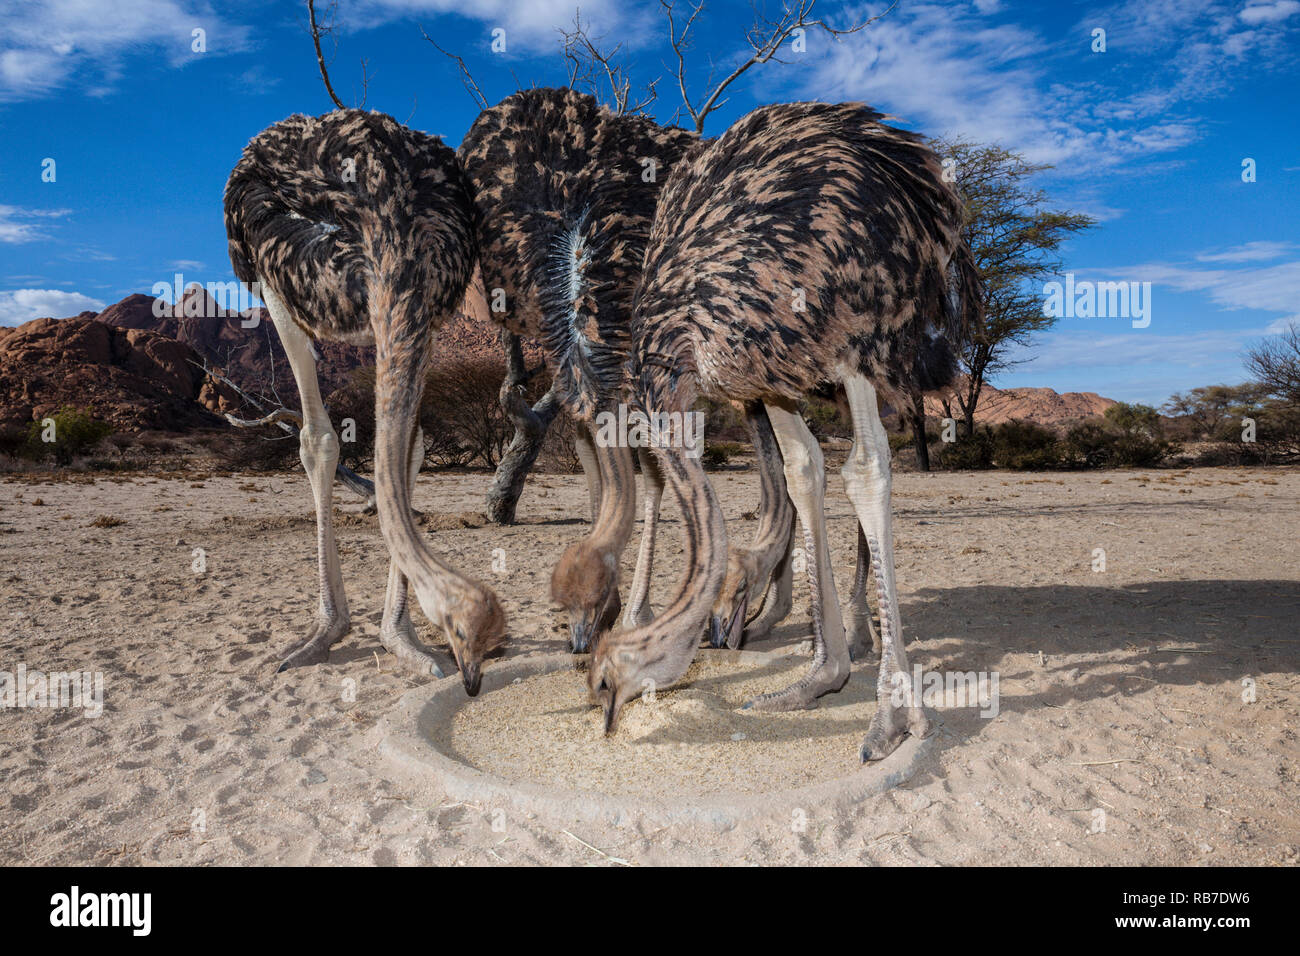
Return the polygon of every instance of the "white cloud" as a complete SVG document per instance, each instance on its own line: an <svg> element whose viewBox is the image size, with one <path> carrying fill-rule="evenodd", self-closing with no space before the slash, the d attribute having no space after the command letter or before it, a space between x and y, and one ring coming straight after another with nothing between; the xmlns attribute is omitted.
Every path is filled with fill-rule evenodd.
<svg viewBox="0 0 1300 956"><path fill-rule="evenodd" d="M1225 311L1249 309L1288 314L1294 313L1300 303L1300 259L1264 267L1229 269L1200 269L1192 267L1152 263L1114 271L1113 278L1150 282L1181 292L1203 292Z"/></svg>
<svg viewBox="0 0 1300 956"><path fill-rule="evenodd" d="M627 46L638 46L637 35L658 36L629 28L633 22L643 23L649 14L659 15L658 3L650 4L638 9L618 0L525 0L356 0L340 5L338 19L348 29L375 25L377 18L407 17L418 20L423 16L429 21L424 27L437 40L435 15L453 14L484 23L482 47L485 53L491 42L490 29L504 28L507 56L517 44L530 52L557 50L559 41L558 28L571 28L576 7L580 7L583 21L592 36L629 41ZM463 55L474 51L456 50Z"/></svg>
<svg viewBox="0 0 1300 956"><path fill-rule="evenodd" d="M19 244L48 238L47 234L43 231L40 224L41 220L48 220L67 216L72 211L65 209L39 210L22 208L6 205L0 205L0 243Z"/></svg>
<svg viewBox="0 0 1300 956"><path fill-rule="evenodd" d="M1282 241L1252 241L1217 252L1197 254L1196 259L1202 262L1218 262L1235 263L1274 260L1288 254L1297 248L1294 243Z"/></svg>
<svg viewBox="0 0 1300 956"><path fill-rule="evenodd" d="M13 3L0 5L0 101L38 97L67 84L82 67L92 66L111 82L121 73L116 62L125 52L143 47L160 52L176 66L198 55L216 55L244 48L248 29L217 17L206 3L195 0L52 0L40 3ZM193 29L204 29L207 53L197 54L191 50ZM88 84L88 88L102 88L102 84Z"/></svg>
<svg viewBox="0 0 1300 956"><path fill-rule="evenodd" d="M1059 328L1027 348L1015 350L1011 358L1024 364L1017 367L1024 372L1036 374L1057 371L1088 370L1091 377L1099 369L1138 369L1148 366L1177 366L1190 369L1222 366L1225 360L1239 355L1263 333L1263 329L1210 330L1171 334L1163 334L1146 330L1108 331L1105 326L1107 319L1081 319L1068 321L1090 324L1088 331Z"/></svg>
<svg viewBox="0 0 1300 956"><path fill-rule="evenodd" d="M828 99L863 99L933 133L1007 145L1025 154L1031 161L1065 165L1062 173L1088 173L1126 158L1175 150L1196 139L1200 132L1193 122L1173 117L1138 126L1101 122L1094 111L1099 92L1090 86L1067 87L1056 83L1050 63L1051 44L1032 28L1011 23L992 24L959 7L921 3L900 7L862 32L835 44L804 92Z"/></svg>
<svg viewBox="0 0 1300 956"><path fill-rule="evenodd" d="M1300 3L1295 0L1275 0L1275 2L1251 2L1237 15L1244 23L1253 24L1281 22L1300 12Z"/></svg>
<svg viewBox="0 0 1300 956"><path fill-rule="evenodd" d="M49 317L57 318L75 315L83 311L100 311L105 308L106 302L81 294L47 289L20 289L12 291L0 292L0 326L15 326L36 318Z"/></svg>
<svg viewBox="0 0 1300 956"><path fill-rule="evenodd" d="M1201 116L1183 115L1180 108L1227 91L1240 70L1259 64L1272 69L1295 58L1288 25L1276 21L1243 28L1232 6L1220 0L1131 0L1092 11L1063 37L1045 36L1029 16L1020 23L990 20L975 13L984 7L921 1L901 5L860 33L833 45L800 93L823 99L863 99L931 133L1005 145L1035 161L1056 164L1063 175L1088 176L1143 158L1172 153L1201 138L1208 124ZM1090 57L1086 82L1062 82L1058 65L1074 65L1080 56ZM1089 37L1096 26L1107 30L1108 53L1089 54ZM882 6L859 7L860 13L879 13Z"/></svg>

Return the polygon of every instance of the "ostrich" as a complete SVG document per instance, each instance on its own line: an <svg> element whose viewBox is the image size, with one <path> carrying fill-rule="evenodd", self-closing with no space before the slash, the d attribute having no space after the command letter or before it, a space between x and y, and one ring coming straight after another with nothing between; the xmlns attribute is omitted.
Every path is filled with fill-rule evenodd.
<svg viewBox="0 0 1300 956"><path fill-rule="evenodd" d="M803 529L811 580L814 653L811 668L790 687L749 702L760 709L781 710L812 706L821 695L839 690L850 677L849 655L830 563L824 512L825 475L821 449L796 410L798 398L833 380L843 385L853 421L854 447L841 474L870 551L880 607L881 655L875 712L859 753L863 760L883 758L907 736L929 733L928 718L903 681L896 701L894 674L907 675L894 574L888 441L877 409L877 394L897 402L912 386L940 387L956 372L948 336L957 334L951 308L923 301L928 290L945 289L949 264L960 242L961 203L942 178L937 160L914 134L880 124L881 115L858 104L803 103L762 107L747 115L713 143L695 150L674 171L661 196L635 301L630 379L634 406L652 418L688 409L699 393L764 404L779 448L788 490ZM653 451L683 510L686 559L680 590L673 602L649 625L608 635L596 647L589 675L591 691L604 707L605 732L615 731L620 708L648 686L667 686L685 674L722 581L727 555L722 511L700 463L675 446L674 433L659 431Z"/></svg>
<svg viewBox="0 0 1300 956"><path fill-rule="evenodd" d="M628 353L631 301L660 186L669 170L698 137L682 129L661 127L643 115L617 115L599 106L593 97L567 89L533 89L514 94L479 115L457 152L475 196L481 272L494 319L513 332L542 341L560 402L578 422L578 452L588 478L594 520L589 535L570 546L553 570L552 591L555 602L569 610L571 649L587 651L593 636L619 619L619 559L632 533L635 514L635 478L631 448L596 443L590 430L597 413L614 409L624 396L624 368ZM655 521L663 485L650 455L643 455L646 526L624 622L629 628L650 619L648 596Z"/></svg>
<svg viewBox="0 0 1300 956"><path fill-rule="evenodd" d="M746 409L760 473L761 492L756 533L749 548L731 548L723 581L710 618L710 642L713 647L739 647L742 642L763 638L791 609L789 550L794 547L792 512L789 508L779 449L760 402ZM978 269L969 248L963 241L954 252L946 275L933 277L942 280L942 286L925 290L916 308L922 317L926 308L957 309L956 327L964 337L980 322ZM857 528L857 562L845 621L850 657L856 661L864 658L868 648L879 654L881 642L872 625L867 593L871 555L862 527ZM775 600L766 603L752 625L745 618L753 595L762 596L770 583L776 590ZM915 382L912 389L923 391L925 382Z"/></svg>
<svg viewBox="0 0 1300 956"><path fill-rule="evenodd" d="M482 658L503 639L504 615L494 591L454 570L434 554L411 520L410 493L420 465L422 442L417 416L434 334L463 295L475 259L471 201L453 152L437 138L412 130L380 113L341 109L320 117L294 115L264 130L249 143L231 175L225 191L225 221L235 276L258 289L275 325L298 386L303 416L299 452L313 491L317 521L320 604L316 622L284 660L279 670L323 661L349 628L350 618L332 526L332 480L340 447L319 393L312 339L338 339L354 343L374 341L376 349L376 423L375 488L381 529L391 557L380 639L405 667L421 675L443 676L436 659L418 642L408 609L408 579L426 616L444 629L469 695L479 692Z"/></svg>

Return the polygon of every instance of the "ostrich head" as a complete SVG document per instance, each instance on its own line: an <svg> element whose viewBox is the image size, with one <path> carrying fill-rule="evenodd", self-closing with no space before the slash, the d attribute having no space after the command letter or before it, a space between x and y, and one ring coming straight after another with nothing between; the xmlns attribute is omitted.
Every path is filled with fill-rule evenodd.
<svg viewBox="0 0 1300 956"><path fill-rule="evenodd" d="M759 574L756 555L747 550L731 550L721 589L711 611L709 626L709 645L715 648L727 647L735 650L740 644L748 612L751 591L758 582Z"/></svg>
<svg viewBox="0 0 1300 956"><path fill-rule="evenodd" d="M466 599L453 601L444 609L441 622L461 675L467 694L472 698L480 691L483 660L504 642L504 612L494 591L477 585Z"/></svg>
<svg viewBox="0 0 1300 956"><path fill-rule="evenodd" d="M570 623L570 642L573 653L586 653L595 644L601 633L613 626L621 609L618 589L617 556L588 537L570 544L554 568L551 581L552 601L567 610Z"/></svg>

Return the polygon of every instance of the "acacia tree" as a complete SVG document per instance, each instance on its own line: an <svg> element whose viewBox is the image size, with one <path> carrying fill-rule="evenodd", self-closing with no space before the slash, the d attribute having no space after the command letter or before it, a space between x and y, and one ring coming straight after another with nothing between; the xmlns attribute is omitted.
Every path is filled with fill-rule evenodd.
<svg viewBox="0 0 1300 956"><path fill-rule="evenodd" d="M1265 340L1247 352L1245 358L1246 367L1261 387L1271 396L1290 405L1300 405L1300 323L1291 321L1283 332Z"/></svg>
<svg viewBox="0 0 1300 956"><path fill-rule="evenodd" d="M1023 156L1001 146L975 143L960 139L936 139L932 144L966 204L963 234L970 247L984 287L984 324L960 349L963 380L954 393L967 437L973 434L975 413L985 382L992 375L1017 363L1009 357L1013 346L1028 344L1032 336L1054 325L1056 318L1043 314L1042 284L1061 270L1060 246L1070 237L1096 223L1087 215L1048 208L1048 196L1030 181L1052 166L1030 163ZM945 413L952 417L950 400L944 399Z"/></svg>

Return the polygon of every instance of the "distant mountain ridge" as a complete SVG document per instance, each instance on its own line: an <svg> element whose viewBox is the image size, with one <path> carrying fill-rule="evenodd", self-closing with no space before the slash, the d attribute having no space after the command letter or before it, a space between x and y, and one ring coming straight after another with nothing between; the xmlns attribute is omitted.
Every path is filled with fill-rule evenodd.
<svg viewBox="0 0 1300 956"><path fill-rule="evenodd" d="M66 404L89 408L121 430L180 430L222 424L218 414L239 409L242 402L233 390L203 372L202 366L220 370L243 390L258 396L271 396L287 407L298 408L297 389L272 321L260 307L241 312L223 310L202 287L192 286L176 304L163 304L146 294L133 294L97 313L85 312L69 319L38 319L15 328L0 328L0 425L21 426ZM1055 427L1102 414L1116 402L1092 392L1058 393L1049 388L999 389L986 385L976 412L977 423L996 424L1017 418ZM504 361L497 325L457 314L440 329L434 350L435 360L478 359ZM319 341L318 374L324 396L344 385L355 368L373 365L373 348ZM542 351L533 343L524 343L529 367L542 363ZM926 414L936 418L944 415L939 399L927 399Z"/></svg>
<svg viewBox="0 0 1300 956"><path fill-rule="evenodd" d="M271 319L260 307L241 312L224 310L202 287L191 286L175 304L163 303L148 294L132 294L97 313L87 311L66 319L40 318L16 327L0 327L0 426L21 427L66 405L93 409L95 415L124 431L184 431L198 427L222 425L221 412L234 411L251 414L234 390L204 372L203 367L219 371L244 391L298 409L297 387ZM505 361L496 325L457 314L440 328L434 349L435 359L469 358ZM318 341L317 374L325 397L343 385L356 368L373 365L373 348ZM543 360L539 347L525 343L525 356L531 368Z"/></svg>
<svg viewBox="0 0 1300 956"><path fill-rule="evenodd" d="M1073 392L1059 393L1047 387L1030 387L999 389L987 384L983 387L974 418L978 424L998 424L1013 420L1023 420L1049 426L1065 425L1089 418L1103 415L1105 410L1118 402L1093 392ZM926 398L926 414L932 417L944 417L942 402L937 398ZM955 401L952 405L953 414L961 417Z"/></svg>

